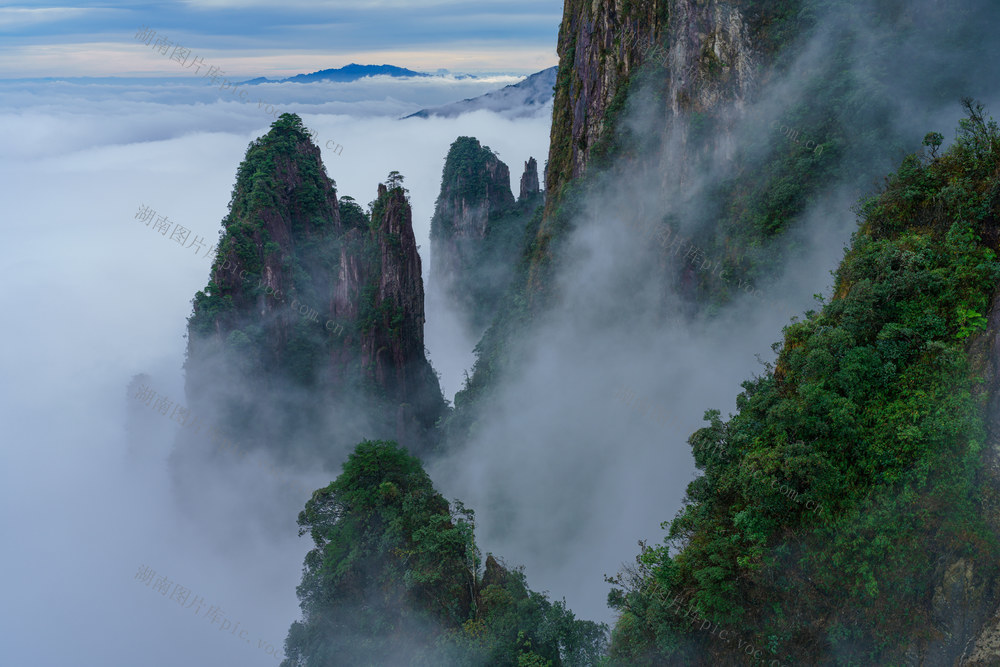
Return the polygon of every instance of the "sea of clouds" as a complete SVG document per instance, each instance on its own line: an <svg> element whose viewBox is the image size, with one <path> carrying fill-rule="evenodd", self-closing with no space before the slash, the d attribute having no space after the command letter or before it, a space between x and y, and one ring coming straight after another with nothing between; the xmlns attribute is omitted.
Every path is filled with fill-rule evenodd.
<svg viewBox="0 0 1000 667"><path fill-rule="evenodd" d="M451 119L398 119L422 108L472 97L517 81L516 75L464 80L451 76L404 79L376 77L351 83L269 84L248 87L254 97L244 103L179 70L174 79L0 80L0 190L4 204L0 260L9 282L0 299L5 318L0 349L0 420L5 430L0 456L0 530L5 535L2 560L12 585L0 607L5 663L40 665L276 665L289 624L300 616L295 592L310 539L297 537L296 515L308 497L287 493L288 481L254 460L213 479L209 502L193 511L176 498L166 463L179 423L148 409L139 419L125 388L134 375L145 372L158 393L182 403L185 329L193 295L207 283L211 259L156 232L135 217L143 205L215 244L239 167L249 143L269 130L268 104L299 115L317 137L328 174L336 181L338 196L351 195L365 206L391 169L405 175L426 279L429 225L448 147L460 135L476 136L509 164L514 188L529 156L545 162L551 107L537 117L513 120L486 111ZM429 298L427 346L449 397L458 389L474 345ZM249 516L247 496L276 498L277 528ZM306 489L325 485L330 478L313 470L290 471ZM343 147L338 152L322 146L330 139Z"/></svg>

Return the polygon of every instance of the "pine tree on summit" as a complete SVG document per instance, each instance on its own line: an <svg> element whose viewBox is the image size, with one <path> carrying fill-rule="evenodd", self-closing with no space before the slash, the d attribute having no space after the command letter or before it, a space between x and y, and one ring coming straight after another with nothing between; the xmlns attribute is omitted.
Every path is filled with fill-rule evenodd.
<svg viewBox="0 0 1000 667"><path fill-rule="evenodd" d="M389 190L397 188L402 188L404 177L400 172L394 170L389 173L385 184Z"/></svg>

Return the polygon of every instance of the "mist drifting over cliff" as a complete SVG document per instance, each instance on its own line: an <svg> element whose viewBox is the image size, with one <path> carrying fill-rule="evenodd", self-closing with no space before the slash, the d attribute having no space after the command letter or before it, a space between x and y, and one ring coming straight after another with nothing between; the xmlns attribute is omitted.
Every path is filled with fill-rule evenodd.
<svg viewBox="0 0 1000 667"><path fill-rule="evenodd" d="M763 371L760 361L774 361L771 347L791 318L817 306L813 294L829 295L833 272L858 222L852 209L859 198L872 192L906 152L918 152L925 132L938 131L951 140L961 114L960 99L969 94L998 109L1000 90L981 52L998 50L988 31L999 24L996 6L975 2L947 6L925 2L891 11L867 2L845 11L841 3L813 3L814 24L786 63L736 83L735 99L714 96L710 87L691 86L714 121L700 135L665 103L656 73L632 93L622 122L627 150L590 184L560 256L554 308L532 323L518 349L524 360L501 384L472 442L452 458L435 464L431 474L448 493L477 508L483 545L525 565L534 585L561 597L582 617L610 621L604 578L635 558L637 541L660 542L660 523L676 515L695 470L687 437L704 423L701 416L708 408L731 414L742 382ZM816 189L784 238L749 250L767 267L757 275L741 276L723 270L727 185L764 165L792 143L805 155L832 155L829 179ZM852 105L836 109L823 134L805 134L813 115L829 115L831 100L847 85L858 88ZM690 298L705 283L732 295L726 304L698 313ZM678 86L691 83L690 63L674 53L671 60L656 62ZM732 63L756 58L737 30L735 38L721 46L722 57ZM676 233L664 232L663 219L672 219Z"/></svg>

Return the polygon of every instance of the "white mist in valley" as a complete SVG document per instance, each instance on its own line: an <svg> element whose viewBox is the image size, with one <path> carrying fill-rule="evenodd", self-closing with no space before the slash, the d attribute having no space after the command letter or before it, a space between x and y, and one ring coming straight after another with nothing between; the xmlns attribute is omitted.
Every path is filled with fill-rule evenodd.
<svg viewBox="0 0 1000 667"><path fill-rule="evenodd" d="M40 665L277 665L290 623L300 617L295 591L310 538L297 536L296 517L312 490L325 485L336 475L306 465L278 468L260 452L171 478L168 460L177 437L187 432L174 410L179 406L202 418L209 410L185 403L183 371L186 328L193 295L207 283L212 259L191 242L197 236L214 247L246 145L267 131L269 120L252 105L210 99L191 81L152 83L2 81L0 181L5 197L3 261L14 281L0 298L7 317L0 360L4 379L0 417L7 430L0 453L0 526L7 538L1 561L14 582L0 609L0 621L7 630L4 663ZM513 120L485 111L452 119L398 119L422 107L477 95L512 81L382 80L340 85L267 87L320 138L332 137L344 148L339 154L321 147L324 162L340 196L349 195L365 206L391 169L405 175L426 282L429 224L448 146L460 135L479 136L513 166L547 153L549 114ZM427 338L432 360L450 371L444 385L458 389L475 341L456 341L444 330ZM192 232L184 244L136 218L143 206ZM138 373L163 402L156 410L125 392ZM428 321L447 322L428 301ZM175 495L184 487L196 490L188 498Z"/></svg>

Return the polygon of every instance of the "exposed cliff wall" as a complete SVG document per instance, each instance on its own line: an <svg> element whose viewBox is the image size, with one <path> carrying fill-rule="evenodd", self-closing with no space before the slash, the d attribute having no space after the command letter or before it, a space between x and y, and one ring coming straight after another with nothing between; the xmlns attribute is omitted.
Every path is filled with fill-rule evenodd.
<svg viewBox="0 0 1000 667"><path fill-rule="evenodd" d="M525 164L524 170L520 182L519 201L525 200L540 192L540 188L536 158L531 157Z"/></svg>
<svg viewBox="0 0 1000 667"><path fill-rule="evenodd" d="M487 147L481 146L478 140L472 137L458 137L449 150L442 175L442 183L431 224L432 278L450 292L459 287L468 272L476 248L485 236L489 218L511 209L515 202L511 192L509 168Z"/></svg>
<svg viewBox="0 0 1000 667"><path fill-rule="evenodd" d="M638 173L653 173L659 181L650 187L681 183L703 149L696 140L687 156L682 146L688 144L690 115L695 112L706 118L733 103L738 107L753 93L757 72L770 61L773 48L767 33L780 23L772 2L760 3L745 17L738 3L685 0L648 0L593 3L567 0L558 43L560 61L555 95L549 154L545 172L546 200L544 215L531 222L514 286L481 342L474 375L455 401L469 407L499 378L503 366L510 362L511 342L538 310L546 308L552 295L552 275L556 246L568 236L580 211L580 199L602 171L612 165L617 171L607 178L627 188ZM650 108L639 129L621 123L638 93ZM658 222L667 212L639 211L639 201L619 211L621 217L641 216ZM683 149L670 155L660 150L669 133L679 138ZM798 2L787 2L782 11L794 14ZM715 142L726 143L726 130L715 135ZM717 207L725 207L725 196L719 196ZM676 264L663 270L677 272ZM735 264L737 251L729 250Z"/></svg>
<svg viewBox="0 0 1000 667"><path fill-rule="evenodd" d="M659 264L649 277L685 302L685 314L701 314L744 296L737 285L758 288L772 281L800 242L787 232L801 227L823 197L858 196L894 165L888 160L904 146L915 147L923 134L900 120L898 92L905 89L921 109L943 108L943 95L958 100L974 79L986 77L974 53L963 53L961 66L939 72L935 53L958 47L957 36L976 34L972 10L928 1L911 6L885 1L811 3L804 0L747 0L733 3L668 0L662 3L566 3L559 41L560 64L546 177L547 193L545 216L533 228L513 294L483 339L468 398L487 387L510 358L511 340L557 297L553 278L561 245L581 222L609 227L633 223L630 233L658 239L649 245ZM601 202L631 191L625 203L610 211ZM949 33L934 29L939 25L951 26Z"/></svg>
<svg viewBox="0 0 1000 667"><path fill-rule="evenodd" d="M546 188L554 195L550 200L549 214L566 182L584 175L592 158L614 129L617 116L624 107L631 84L640 67L646 64L664 101L663 127L670 127L678 116L692 111L711 112L722 104L741 103L752 91L757 70L759 42L739 4L717 0L649 0L630 2L621 1L604 3L567 2L559 37L560 58Z"/></svg>
<svg viewBox="0 0 1000 667"><path fill-rule="evenodd" d="M687 181L697 164L696 157L712 150L709 144L725 145L733 128L732 110L740 110L753 92L763 64L771 62L764 52L763 25L772 18L767 8L756 7L748 17L739 3L716 0L647 0L643 2L567 3L559 41L560 77L557 83L546 187L549 192L545 216L537 231L536 247L527 275L529 298L545 294L548 285L547 268L553 254L552 242L560 237L573 204L560 208L565 186L614 161L619 168L652 170L660 174L664 188ZM655 120L642 123L643 136L621 141L627 130L618 122L641 88ZM697 128L714 119L713 132L697 132L692 145L691 117L698 118ZM656 149L668 140L674 145L668 156ZM722 121L724 109L731 115Z"/></svg>
<svg viewBox="0 0 1000 667"><path fill-rule="evenodd" d="M217 256L207 288L196 295L189 325L186 390L190 404L215 406L236 422L248 411L245 392L260 393L275 381L304 387L316 384L318 377L314 358L322 348L350 348L351 336L332 337L324 327L328 321L340 319L330 288L337 284L337 258L343 230L334 184L325 173L318 148L312 144L297 117L285 115L275 123L268 134L252 143L239 169Z"/></svg>
<svg viewBox="0 0 1000 667"><path fill-rule="evenodd" d="M391 404L399 406L396 440L405 443L424 437L442 415L445 407L437 378L424 353L424 295L420 258L417 252L410 206L401 187L389 189L380 183L372 214L372 239L377 249L371 270L375 283L375 288L364 305L361 328L362 369L385 394Z"/></svg>
<svg viewBox="0 0 1000 667"><path fill-rule="evenodd" d="M556 203L562 186L571 179L584 175L591 150L608 128L607 112L615 100L622 100L627 89L628 78L642 62L646 48L651 44L658 43L666 27L668 15L668 0L615 1L594 3L581 0L566 0L558 41L559 64L555 95L546 188L551 193L550 206Z"/></svg>

